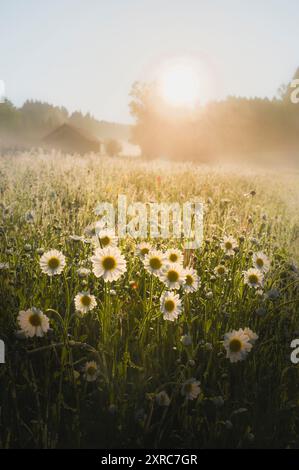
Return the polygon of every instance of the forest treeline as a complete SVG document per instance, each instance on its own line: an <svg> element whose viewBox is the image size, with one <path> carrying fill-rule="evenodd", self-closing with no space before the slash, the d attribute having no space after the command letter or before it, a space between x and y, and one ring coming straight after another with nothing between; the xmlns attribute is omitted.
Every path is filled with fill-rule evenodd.
<svg viewBox="0 0 299 470"><path fill-rule="evenodd" d="M69 113L65 107L54 106L50 104L38 101L27 101L19 109L6 99L0 106L0 147L3 146L36 146L41 145L44 137L59 126L66 122L72 125L88 132L96 137L106 139L111 139L128 140L130 133L130 126L116 123L112 123L104 121L99 121L89 114L83 114L79 111Z"/></svg>
<svg viewBox="0 0 299 470"><path fill-rule="evenodd" d="M299 161L299 104L294 104L291 100L291 95L294 91L294 80L299 78L299 68L288 85L282 85L278 91L278 96L272 99L232 97L216 102L210 102L204 106L192 111L171 108L161 100L155 84L135 83L132 89L130 107L136 123L132 131L133 141L141 147L143 155L149 158L163 158L181 160L209 161L215 159L237 159L241 157L257 161L266 160L272 161L275 157Z"/></svg>

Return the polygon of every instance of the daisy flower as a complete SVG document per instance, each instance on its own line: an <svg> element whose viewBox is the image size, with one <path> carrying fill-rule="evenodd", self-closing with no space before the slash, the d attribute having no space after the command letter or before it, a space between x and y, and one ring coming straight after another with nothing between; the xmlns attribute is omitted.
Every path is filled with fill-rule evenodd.
<svg viewBox="0 0 299 470"><path fill-rule="evenodd" d="M270 261L267 256L263 253L262 252L258 252L253 255L253 261L254 267L264 273L266 273L270 268Z"/></svg>
<svg viewBox="0 0 299 470"><path fill-rule="evenodd" d="M181 394L188 400L193 400L197 398L200 393L201 389L200 388L200 382L195 379L196 378L192 378L188 380L182 385L181 392Z"/></svg>
<svg viewBox="0 0 299 470"><path fill-rule="evenodd" d="M137 255L142 258L143 258L147 255L148 255L151 249L151 247L150 243L146 242L142 242L138 244L136 248Z"/></svg>
<svg viewBox="0 0 299 470"><path fill-rule="evenodd" d="M243 273L244 277L244 283L249 285L251 287L258 288L262 287L263 283L264 277L263 273L259 270L254 268L250 268L248 271L244 271Z"/></svg>
<svg viewBox="0 0 299 470"><path fill-rule="evenodd" d="M118 280L126 271L126 260L117 247L108 247L96 250L95 254L91 259L93 266L93 272L96 277L103 277L105 282L110 282Z"/></svg>
<svg viewBox="0 0 299 470"><path fill-rule="evenodd" d="M185 274L181 264L176 263L172 263L162 270L161 274L159 276L160 280L170 289L179 289L180 287L183 283L185 279Z"/></svg>
<svg viewBox="0 0 299 470"><path fill-rule="evenodd" d="M97 231L96 229L96 235L94 239L95 244L101 248L105 248L109 246L116 246L117 244L117 238L115 235L115 231L111 230L106 229L108 230L103 230Z"/></svg>
<svg viewBox="0 0 299 470"><path fill-rule="evenodd" d="M49 318L40 310L34 307L25 311L21 311L19 312L17 320L21 329L21 332L27 337L32 337L36 336L38 337L42 337L48 332L49 328Z"/></svg>
<svg viewBox="0 0 299 470"><path fill-rule="evenodd" d="M163 318L166 320L173 321L178 318L178 317L182 310L181 301L178 294L174 294L173 292L169 291L167 292L166 292L161 296L160 303L161 312L163 313Z"/></svg>
<svg viewBox="0 0 299 470"><path fill-rule="evenodd" d="M251 344L249 336L241 329L237 330L239 331L234 330L225 334L224 337L224 347L227 353L226 357L229 358L232 363L244 360L252 348L252 344Z"/></svg>
<svg viewBox="0 0 299 470"><path fill-rule="evenodd" d="M195 270L196 269L190 268L186 268L184 273L185 275L184 284L183 286L184 290L188 293L194 292L199 289L200 283L200 279Z"/></svg>
<svg viewBox="0 0 299 470"><path fill-rule="evenodd" d="M183 254L180 250L176 249L168 249L165 254L166 261L167 261L170 263L178 263L182 264L183 262Z"/></svg>
<svg viewBox="0 0 299 470"><path fill-rule="evenodd" d="M65 256L59 251L54 249L43 254L40 259L40 265L42 272L48 275L48 276L59 275L63 270L66 264L65 260Z"/></svg>
<svg viewBox="0 0 299 470"><path fill-rule="evenodd" d="M254 332L248 327L247 326L244 330L244 334L247 335L251 344L254 344L259 337L258 336L255 332Z"/></svg>
<svg viewBox="0 0 299 470"><path fill-rule="evenodd" d="M89 292L81 292L76 295L74 300L76 311L80 312L83 314L88 313L86 312L90 311L96 307L97 303L94 295L90 295Z"/></svg>
<svg viewBox="0 0 299 470"><path fill-rule="evenodd" d="M221 246L222 250L226 252L226 254L230 255L234 255L235 254L234 250L237 246L237 242L236 239L230 236L228 237L224 237L220 246Z"/></svg>
<svg viewBox="0 0 299 470"><path fill-rule="evenodd" d="M162 273L162 269L165 265L165 256L161 251L155 250L151 250L145 257L144 262L144 266L147 271L151 274L154 274L158 276Z"/></svg>
<svg viewBox="0 0 299 470"><path fill-rule="evenodd" d="M98 366L96 362L94 361L89 361L88 363L87 361L84 367L84 376L86 380L86 381L91 382L96 381L99 374Z"/></svg>
<svg viewBox="0 0 299 470"><path fill-rule="evenodd" d="M88 276L90 273L91 272L90 269L83 267L77 269L77 273L80 278L84 278L88 277Z"/></svg>
<svg viewBox="0 0 299 470"><path fill-rule="evenodd" d="M164 407L168 407L170 403L170 399L166 391L162 390L164 391L159 392L156 396L156 401L159 406Z"/></svg>
<svg viewBox="0 0 299 470"><path fill-rule="evenodd" d="M214 273L217 277L221 277L225 275L227 272L227 270L225 266L221 264L217 266L214 269Z"/></svg>

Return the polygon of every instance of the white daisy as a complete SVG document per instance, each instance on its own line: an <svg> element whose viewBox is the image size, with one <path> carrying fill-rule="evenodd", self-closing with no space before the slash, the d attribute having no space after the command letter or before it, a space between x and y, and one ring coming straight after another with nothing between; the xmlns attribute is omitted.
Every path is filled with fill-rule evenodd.
<svg viewBox="0 0 299 470"><path fill-rule="evenodd" d="M136 247L136 251L137 255L141 258L143 258L147 255L148 255L151 249L152 248L150 243L146 242L140 242Z"/></svg>
<svg viewBox="0 0 299 470"><path fill-rule="evenodd" d="M196 271L192 268L186 268L184 274L185 276L183 288L188 293L194 292L199 289L200 283L200 279Z"/></svg>
<svg viewBox="0 0 299 470"><path fill-rule="evenodd" d="M226 252L226 254L230 255L234 255L235 254L234 250L237 246L237 242L236 239L230 236L228 238L227 236L223 238L223 239L220 246L221 246L222 250Z"/></svg>
<svg viewBox="0 0 299 470"><path fill-rule="evenodd" d="M55 249L53 249L43 254L40 259L40 265L42 272L48 275L48 276L59 275L63 270L66 264L65 260L65 256L59 251Z"/></svg>
<svg viewBox="0 0 299 470"><path fill-rule="evenodd" d="M166 267L165 266L165 256L161 251L155 250L151 250L145 257L144 262L144 266L147 271L152 274L154 274L158 276L162 273L162 268Z"/></svg>
<svg viewBox="0 0 299 470"><path fill-rule="evenodd" d="M185 279L185 275L184 270L181 264L177 263L171 263L166 267L164 268L159 276L160 280L170 289L179 289L182 284L183 284Z"/></svg>
<svg viewBox="0 0 299 470"><path fill-rule="evenodd" d="M249 340L253 345L257 340L259 338L257 334L254 332L248 327L247 326L244 330L244 334L248 336Z"/></svg>
<svg viewBox="0 0 299 470"><path fill-rule="evenodd" d="M240 328L238 331L234 330L225 334L224 337L224 347L227 353L226 357L229 358L232 363L244 360L252 348L252 344L250 343L250 339L248 335Z"/></svg>
<svg viewBox="0 0 299 470"><path fill-rule="evenodd" d="M77 269L77 273L80 278L84 278L88 277L88 276L90 273L91 272L90 269L83 267L81 267Z"/></svg>
<svg viewBox="0 0 299 470"><path fill-rule="evenodd" d="M126 260L117 247L108 247L96 250L95 254L91 259L93 266L93 272L96 277L103 277L105 282L110 282L118 280L126 271Z"/></svg>
<svg viewBox="0 0 299 470"><path fill-rule="evenodd" d="M17 320L21 329L21 332L27 337L32 337L36 336L38 337L42 337L48 332L49 328L49 318L40 310L34 307L25 311L21 311L19 312Z"/></svg>
<svg viewBox="0 0 299 470"><path fill-rule="evenodd" d="M170 399L166 391L162 390L164 391L159 392L156 396L156 401L159 406L164 407L168 407L170 403Z"/></svg>
<svg viewBox="0 0 299 470"><path fill-rule="evenodd" d="M105 229L105 223L103 223L100 219L99 221L91 223L84 228L84 235L92 239L94 239L99 232Z"/></svg>
<svg viewBox="0 0 299 470"><path fill-rule="evenodd" d="M263 273L259 270L254 268L250 268L249 270L243 272L244 278L244 283L249 285L249 286L257 289L258 288L262 287L263 283L264 277Z"/></svg>
<svg viewBox="0 0 299 470"><path fill-rule="evenodd" d="M178 294L174 294L173 292L169 291L167 292L166 292L161 296L160 303L161 312L163 313L163 318L166 320L173 321L178 318L179 314L181 313L182 309L181 301Z"/></svg>
<svg viewBox="0 0 299 470"><path fill-rule="evenodd" d="M197 398L201 391L200 386L200 382L195 379L196 378L192 378L188 380L182 385L181 392L181 394L188 400L193 400Z"/></svg>
<svg viewBox="0 0 299 470"><path fill-rule="evenodd" d="M262 252L258 252L253 255L253 263L256 269L257 269L265 273L270 270L270 261L268 257L263 253Z"/></svg>
<svg viewBox="0 0 299 470"><path fill-rule="evenodd" d="M115 231L106 229L107 230L99 230L98 232L96 228L96 234L94 238L93 239L95 246L101 248L105 248L109 246L116 246L118 240L116 236L115 235Z"/></svg>
<svg viewBox="0 0 299 470"><path fill-rule="evenodd" d="M180 250L176 249L168 249L165 254L166 261L172 263L183 263L183 254Z"/></svg>
<svg viewBox="0 0 299 470"><path fill-rule="evenodd" d="M221 264L217 266L214 269L214 273L217 277L221 277L225 275L227 272L227 270L225 266Z"/></svg>
<svg viewBox="0 0 299 470"><path fill-rule="evenodd" d="M84 367L84 376L86 380L86 381L91 382L96 381L99 374L98 366L96 362L94 361L89 361L88 363L87 361Z"/></svg>
<svg viewBox="0 0 299 470"><path fill-rule="evenodd" d="M90 294L89 292L81 292L76 295L74 300L76 311L80 312L83 314L88 313L86 312L90 311L95 308L97 304L95 296Z"/></svg>

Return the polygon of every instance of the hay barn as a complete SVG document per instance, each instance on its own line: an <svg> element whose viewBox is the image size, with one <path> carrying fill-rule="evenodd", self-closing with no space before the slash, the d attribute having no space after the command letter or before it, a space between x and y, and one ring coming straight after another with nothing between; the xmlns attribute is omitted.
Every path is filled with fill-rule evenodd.
<svg viewBox="0 0 299 470"><path fill-rule="evenodd" d="M65 123L53 131L44 138L43 142L47 148L54 148L59 150L63 152L72 154L77 153L82 155L91 152L104 153L104 146L101 140L98 139L84 130L75 127L66 123Z"/></svg>

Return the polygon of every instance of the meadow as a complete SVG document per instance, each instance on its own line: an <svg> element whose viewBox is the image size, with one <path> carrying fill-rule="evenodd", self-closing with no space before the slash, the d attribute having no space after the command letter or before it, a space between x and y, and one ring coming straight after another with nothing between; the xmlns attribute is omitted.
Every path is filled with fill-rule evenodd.
<svg viewBox="0 0 299 470"><path fill-rule="evenodd" d="M290 361L292 339L299 337L298 241L299 233L299 173L289 169L269 170L243 168L198 166L187 163L147 162L137 159L100 158L96 155L78 156L33 151L0 157L0 337L6 345L6 363L0 365L0 447L5 448L253 448L299 448L299 367ZM200 198L204 204L204 240L200 249L185 251L182 240L136 240L130 237L118 240L107 233L97 233L95 208L100 201L116 202L119 194L125 194L130 202L182 202ZM115 262L119 268L110 277Z"/></svg>

